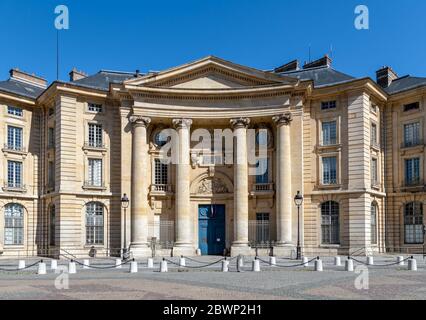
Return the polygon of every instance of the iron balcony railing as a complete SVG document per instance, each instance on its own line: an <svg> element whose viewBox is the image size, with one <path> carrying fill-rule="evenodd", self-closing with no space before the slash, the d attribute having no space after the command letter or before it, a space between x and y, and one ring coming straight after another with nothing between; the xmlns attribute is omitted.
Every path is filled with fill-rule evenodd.
<svg viewBox="0 0 426 320"><path fill-rule="evenodd" d="M168 184L155 184L151 185L151 192L172 192L172 186Z"/></svg>
<svg viewBox="0 0 426 320"><path fill-rule="evenodd" d="M321 146L323 147L334 146L338 144L337 138L333 138L329 139L323 140Z"/></svg>
<svg viewBox="0 0 426 320"><path fill-rule="evenodd" d="M24 191L26 190L26 186L24 184L20 183L7 182L6 184L5 182L4 188L10 191Z"/></svg>
<svg viewBox="0 0 426 320"><path fill-rule="evenodd" d="M84 187L87 188L105 188L105 184L104 182L100 182L88 180L84 182Z"/></svg>
<svg viewBox="0 0 426 320"><path fill-rule="evenodd" d="M401 148L411 148L419 146L423 146L424 144L424 143L423 139L412 139L414 140L405 141L402 143Z"/></svg>
<svg viewBox="0 0 426 320"><path fill-rule="evenodd" d="M254 186L254 191L257 192L263 192L274 191L274 184L272 183L256 183Z"/></svg>
<svg viewBox="0 0 426 320"><path fill-rule="evenodd" d="M21 145L5 144L4 146L4 150L8 151L12 151L23 152L25 151L25 148Z"/></svg>
<svg viewBox="0 0 426 320"><path fill-rule="evenodd" d="M413 178L409 179L406 179L405 183L405 187L414 187L423 186L424 184L424 183L423 179L419 178Z"/></svg>
<svg viewBox="0 0 426 320"><path fill-rule="evenodd" d="M97 141L86 141L84 145L84 148L102 149L105 149L106 147L106 146L103 142Z"/></svg>

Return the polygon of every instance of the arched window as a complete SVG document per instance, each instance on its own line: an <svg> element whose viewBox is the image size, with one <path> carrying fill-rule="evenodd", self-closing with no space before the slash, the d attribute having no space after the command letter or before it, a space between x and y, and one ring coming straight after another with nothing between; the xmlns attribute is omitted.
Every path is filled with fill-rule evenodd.
<svg viewBox="0 0 426 320"><path fill-rule="evenodd" d="M91 202L86 205L86 243L89 245L102 245L104 242L104 208L102 204L97 202Z"/></svg>
<svg viewBox="0 0 426 320"><path fill-rule="evenodd" d="M329 201L321 204L321 215L322 221L321 225L322 237L322 244L329 244L333 245L336 244L340 244L339 219L339 204L333 201Z"/></svg>
<svg viewBox="0 0 426 320"><path fill-rule="evenodd" d="M423 228L423 204L420 202L412 202L405 205L404 212L405 244L422 244L424 239Z"/></svg>
<svg viewBox="0 0 426 320"><path fill-rule="evenodd" d="M50 218L49 237L49 241L51 246L55 246L56 244L56 209L55 205L51 205L49 214Z"/></svg>
<svg viewBox="0 0 426 320"><path fill-rule="evenodd" d="M22 205L16 204L8 204L5 208L5 245L24 245L24 209Z"/></svg>
<svg viewBox="0 0 426 320"><path fill-rule="evenodd" d="M378 243L377 232L377 205L374 203L372 203L371 208L371 243L372 245L376 245Z"/></svg>

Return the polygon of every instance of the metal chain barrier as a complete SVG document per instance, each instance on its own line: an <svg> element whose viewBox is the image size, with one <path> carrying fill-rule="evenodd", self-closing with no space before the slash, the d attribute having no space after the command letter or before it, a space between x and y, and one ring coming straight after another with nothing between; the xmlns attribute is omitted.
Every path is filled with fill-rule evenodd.
<svg viewBox="0 0 426 320"><path fill-rule="evenodd" d="M168 261L167 262L182 268L195 269L199 269L209 267L217 264L225 260L227 259L225 258L223 258L213 263L208 264L201 266L182 266L178 263L176 263L170 260L164 258L164 261Z"/></svg>
<svg viewBox="0 0 426 320"><path fill-rule="evenodd" d="M414 257L409 257L403 260L398 262L394 262L392 263L379 265L375 264L371 265L367 263L356 259L352 257L348 257L352 260L360 264L367 265L365 266L372 267L380 268L382 267L386 267L398 265L401 263L403 263L413 258Z"/></svg>
<svg viewBox="0 0 426 320"><path fill-rule="evenodd" d="M123 266L133 261L135 260L126 260L120 264L119 265L109 266L102 266L104 267L93 265L86 265L83 263L82 263L76 259L70 259L67 257L63 255L60 256L62 256L67 260L71 262L74 262L81 266L94 269L99 269L104 270L111 269L115 269L118 267Z"/></svg>
<svg viewBox="0 0 426 320"><path fill-rule="evenodd" d="M42 260L39 261L31 265L27 266L24 268L8 269L6 269L0 268L0 271L5 272L14 272L23 271L31 268L37 265L42 262L44 261Z"/></svg>
<svg viewBox="0 0 426 320"><path fill-rule="evenodd" d="M303 263L287 266L278 264L274 265L272 265L281 268L290 268L304 266L318 259L316 258L314 258L309 261L304 263ZM257 261L258 259L259 261L269 265L270 266L273 266L268 262L257 257Z"/></svg>

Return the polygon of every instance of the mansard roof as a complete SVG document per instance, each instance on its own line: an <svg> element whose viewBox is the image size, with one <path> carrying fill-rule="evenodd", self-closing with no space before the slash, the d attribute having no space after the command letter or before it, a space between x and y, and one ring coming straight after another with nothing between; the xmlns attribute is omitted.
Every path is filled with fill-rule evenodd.
<svg viewBox="0 0 426 320"><path fill-rule="evenodd" d="M302 81L307 80L312 80L315 87L322 87L347 82L355 79L355 78L339 71L335 70L329 66L320 67L290 71L278 73L287 76L296 78Z"/></svg>
<svg viewBox="0 0 426 320"><path fill-rule="evenodd" d="M131 72L126 72L114 71L102 70L95 74L79 80L70 83L85 87L102 90L109 91L110 84L121 84L125 81L136 77L136 74Z"/></svg>
<svg viewBox="0 0 426 320"><path fill-rule="evenodd" d="M10 79L6 81L0 81L0 91L17 95L22 96L28 98L35 99L43 93L45 89L42 88L38 86L36 86L23 82L12 79Z"/></svg>
<svg viewBox="0 0 426 320"><path fill-rule="evenodd" d="M390 86L384 89L388 94L394 94L405 91L417 88L422 86L426 86L426 78L422 77L416 77L406 76L394 80L390 85Z"/></svg>

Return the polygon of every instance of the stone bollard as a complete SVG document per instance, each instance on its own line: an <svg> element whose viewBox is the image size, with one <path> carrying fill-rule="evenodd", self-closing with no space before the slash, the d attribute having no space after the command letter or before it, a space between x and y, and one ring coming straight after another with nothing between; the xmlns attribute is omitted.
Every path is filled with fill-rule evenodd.
<svg viewBox="0 0 426 320"><path fill-rule="evenodd" d="M367 263L366 261L367 265L374 265L374 257L370 256L367 257Z"/></svg>
<svg viewBox="0 0 426 320"><path fill-rule="evenodd" d="M71 274L76 274L77 272L76 268L76 264L72 259L69 263L68 273Z"/></svg>
<svg viewBox="0 0 426 320"><path fill-rule="evenodd" d="M186 265L186 260L182 255L179 262L179 266L181 267L185 267Z"/></svg>
<svg viewBox="0 0 426 320"><path fill-rule="evenodd" d="M130 265L130 273L138 273L138 264L133 258L133 260Z"/></svg>
<svg viewBox="0 0 426 320"><path fill-rule="evenodd" d="M322 260L318 257L316 261L315 259L315 271L322 272L323 270L323 265Z"/></svg>
<svg viewBox="0 0 426 320"><path fill-rule="evenodd" d="M154 262L153 258L148 258L147 264L147 268L151 269L154 268Z"/></svg>
<svg viewBox="0 0 426 320"><path fill-rule="evenodd" d="M259 272L261 271L260 266L260 262L256 256L255 260L253 260L252 265L252 271L255 272Z"/></svg>
<svg viewBox="0 0 426 320"><path fill-rule="evenodd" d="M399 256L398 255L397 260L399 266L403 266L405 265L404 258L403 256Z"/></svg>
<svg viewBox="0 0 426 320"><path fill-rule="evenodd" d="M197 249L196 251L196 255L199 256L201 256L201 254L202 256L201 249Z"/></svg>
<svg viewBox="0 0 426 320"><path fill-rule="evenodd" d="M226 259L222 261L222 272L228 272L229 270L229 261L227 261Z"/></svg>
<svg viewBox="0 0 426 320"><path fill-rule="evenodd" d="M25 261L24 260L20 260L18 264L18 269L25 269L26 265Z"/></svg>
<svg viewBox="0 0 426 320"><path fill-rule="evenodd" d="M346 259L345 266L345 271L349 272L353 272L354 270L354 265L353 260L349 257L347 261Z"/></svg>
<svg viewBox="0 0 426 320"><path fill-rule="evenodd" d="M334 265L337 266L341 266L341 257L338 256L334 258Z"/></svg>
<svg viewBox="0 0 426 320"><path fill-rule="evenodd" d="M408 260L408 270L411 271L417 271L417 260L412 257L410 257L412 258Z"/></svg>
<svg viewBox="0 0 426 320"><path fill-rule="evenodd" d="M116 267L116 269L121 269L122 267L122 260L120 259L116 259L115 265Z"/></svg>
<svg viewBox="0 0 426 320"><path fill-rule="evenodd" d="M51 270L57 270L58 265L58 261L56 260L51 260L51 267L50 265Z"/></svg>
<svg viewBox="0 0 426 320"><path fill-rule="evenodd" d="M90 261L87 259L86 258L83 262L83 269L90 269Z"/></svg>
<svg viewBox="0 0 426 320"><path fill-rule="evenodd" d="M167 273L168 271L168 264L166 260L164 258L162 262L161 260L160 271L162 273Z"/></svg>
<svg viewBox="0 0 426 320"><path fill-rule="evenodd" d="M272 256L269 258L269 262L271 266L276 266L276 257Z"/></svg>
<svg viewBox="0 0 426 320"><path fill-rule="evenodd" d="M42 259L38 266L38 270L37 274L40 275L46 275L47 271L46 273L46 265L43 261Z"/></svg>
<svg viewBox="0 0 426 320"><path fill-rule="evenodd" d="M303 267L309 267L309 258L307 257L303 257L302 261L303 265Z"/></svg>

